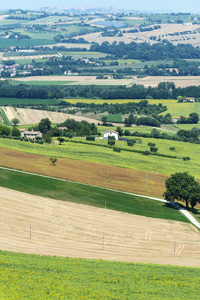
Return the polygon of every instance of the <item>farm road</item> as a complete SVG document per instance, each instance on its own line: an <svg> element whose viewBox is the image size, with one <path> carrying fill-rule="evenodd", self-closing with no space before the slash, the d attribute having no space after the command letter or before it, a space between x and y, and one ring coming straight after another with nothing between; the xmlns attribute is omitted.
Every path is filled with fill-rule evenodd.
<svg viewBox="0 0 200 300"><path fill-rule="evenodd" d="M19 170L12 169L3 167L0 167L0 169L8 170L16 172L38 176L42 177L49 178L61 181L76 183L82 185L84 185L94 187L101 189L105 189L107 190L125 194L136 196L143 198L146 198L162 202L167 203L167 201L166 200L154 197L146 196L133 193L126 192L112 189L100 187L88 184L76 182L74 181L63 179L49 176L27 172ZM194 225L198 228L200 229L200 223L186 210L176 203L173 203L173 206L177 209Z"/></svg>

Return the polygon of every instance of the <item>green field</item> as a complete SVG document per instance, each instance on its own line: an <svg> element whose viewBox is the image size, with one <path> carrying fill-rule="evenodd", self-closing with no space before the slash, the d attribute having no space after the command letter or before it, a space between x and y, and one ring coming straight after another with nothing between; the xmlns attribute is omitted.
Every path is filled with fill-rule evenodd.
<svg viewBox="0 0 200 300"><path fill-rule="evenodd" d="M149 155L147 156L140 153L125 151L122 150L121 153L114 152L112 148L102 147L106 142L105 140L99 140L94 143L98 143L102 146L77 143L67 142L62 146L56 145L41 145L1 138L0 141L0 147L7 148L24 152L49 156L53 156L93 162L120 167L140 170L142 171L168 175L170 175L177 172L177 171L182 172L188 171L191 175L195 176L195 179L200 180L200 175L199 171L200 167L199 150L199 144L184 143L182 142L158 139L142 138L142 144L136 144L132 147L127 146L125 142L116 141L116 147L139 151L144 151L149 150L148 142L152 142L155 143L159 154L166 155L176 156L179 158L170 158L154 155ZM186 162L181 159L186 156L188 156L192 159ZM79 142L86 141L85 138L79 138ZM171 147L175 147L175 151L168 150Z"/></svg>
<svg viewBox="0 0 200 300"><path fill-rule="evenodd" d="M82 299L105 299L128 300L137 299L141 300L146 299L153 299L157 300L162 299L172 299L176 300L185 299L198 299L200 291L199 281L200 269L196 268L142 264L117 262L113 262L98 260L74 259L57 257L30 255L0 251L0 257L1 265L0 269L1 275L1 282L0 289L1 299L9 299L13 300L20 299L69 299L73 300Z"/></svg>
<svg viewBox="0 0 200 300"><path fill-rule="evenodd" d="M75 81L71 81L67 80L67 76L66 79L66 81L44 81L46 80L42 81L43 80L37 81L38 80L34 81L14 81L14 79L12 84L18 85L18 84L35 85L43 85L41 86L47 85L45 86L51 85L55 85L59 86L64 85L69 85L73 83L75 83L79 84L79 82ZM30 103L31 99L30 98L28 103ZM47 101L50 100L52 99L47 99Z"/></svg>
<svg viewBox="0 0 200 300"><path fill-rule="evenodd" d="M118 123L122 123L122 113L118 113L118 114L101 115L101 119L104 115L104 117L107 117L107 121L110 122Z"/></svg>
<svg viewBox="0 0 200 300"><path fill-rule="evenodd" d="M31 104L32 105L48 104L55 105L57 104L62 100L58 99L35 99L17 98L1 98L0 96L0 106L9 106L22 104L23 105L27 105Z"/></svg>
<svg viewBox="0 0 200 300"><path fill-rule="evenodd" d="M179 129L190 130L195 127L196 128L200 129L200 123L196 124L176 124L175 127Z"/></svg>
<svg viewBox="0 0 200 300"><path fill-rule="evenodd" d="M164 203L149 199L130 195L119 192L110 191L105 189L90 186L77 183L42 177L38 175L33 175L16 172L9 170L0 169L1 186L15 190L53 199L94 206L104 208L106 202L106 207L109 209L140 215L148 217L168 219L177 221L188 222L188 220L178 211L167 207Z"/></svg>
<svg viewBox="0 0 200 300"><path fill-rule="evenodd" d="M143 20L139 19L122 18L121 21L123 21L127 26L131 26L140 25L145 23L147 25L149 24L145 22L147 21L144 19Z"/></svg>
<svg viewBox="0 0 200 300"><path fill-rule="evenodd" d="M48 45L55 44L55 42L51 40L45 39L44 40L38 39L10 39L0 38L0 48L4 48L5 47L7 48L19 46L20 47L26 47L37 46Z"/></svg>
<svg viewBox="0 0 200 300"><path fill-rule="evenodd" d="M124 131L129 129L130 133L138 132L143 133L151 133L153 129L153 127L148 126L144 126L140 125L142 126L138 126L126 127L124 126L120 128ZM175 127L172 125L165 124L161 126L161 128L158 127L157 130L161 133L167 133L168 135L172 135L179 130L177 126ZM108 130L108 126L98 126L98 131L102 134L106 131ZM118 129L116 128L118 127L113 127L114 130ZM192 129L195 126L194 123ZM128 137L131 138L135 138L133 137ZM197 125L198 127L198 124Z"/></svg>
<svg viewBox="0 0 200 300"><path fill-rule="evenodd" d="M35 57L31 55L33 58L21 59L19 58L20 59L15 59L15 63L21 65L28 64L32 64L32 61L33 59L37 62L43 62L48 61L48 59L42 58L37 58L37 55L36 57L35 55L36 59Z"/></svg>

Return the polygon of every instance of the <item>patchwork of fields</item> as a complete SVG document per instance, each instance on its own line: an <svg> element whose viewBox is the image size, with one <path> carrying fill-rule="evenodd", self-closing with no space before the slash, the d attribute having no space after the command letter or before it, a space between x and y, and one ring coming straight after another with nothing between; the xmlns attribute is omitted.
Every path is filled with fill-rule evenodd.
<svg viewBox="0 0 200 300"><path fill-rule="evenodd" d="M119 299L177 299L198 299L200 291L199 282L200 255L199 257L200 233L179 211L160 201L153 200L151 197L163 198L166 178L173 173L187 171L200 182L200 173L199 144L157 139L141 138L141 144L137 143L132 147L117 140L115 146L120 148L122 152L115 152L112 147L108 147L107 141L100 139L90 142L83 138L75 137L71 139L66 139L63 145L59 145L55 137L52 143L42 145L8 138L0 138L0 203L1 207L0 222L0 299ZM200 25L162 24L160 29L146 32L128 33L134 25L149 24L149 19L135 17L122 19L130 28L122 28L119 36L103 37L92 25L101 20L108 24L108 18L95 19L91 16L72 17L56 15L34 20L29 20L30 14L24 20L6 19L8 15L1 13L0 18L0 26L16 25L17 34L28 35L29 39L19 38L8 38L10 33L15 33L15 28L0 36L0 48L6 47L63 46L67 48L90 48L91 44L69 43L57 43L60 34L66 37L101 43L123 42L128 44L132 42L153 44L165 38L175 45L179 43L189 43L195 46L200 46ZM133 76L121 79L98 79L94 76L33 76L11 79L13 84L52 85L120 85L130 87L134 84L156 87L160 82L174 82L177 87L200 86L200 76L176 77L163 76L138 78ZM30 99L0 98L0 103L6 115L0 122L8 126L13 118L20 119L20 128L39 123L42 118L49 118L52 124L64 122L67 118L99 124L98 115L88 113L87 117L47 111L18 108L18 104L41 104L56 105L61 99L44 100ZM0 61L15 60L15 62L31 64L33 59L40 62L53 56L61 57L66 54L74 59L92 58L105 58L105 53L78 51L66 51L50 51L50 55L23 55L10 51L0 54ZM147 100L151 104L163 103L168 108L163 114L169 113L174 117L183 115L187 118L192 111L200 114L200 103L177 103L177 100ZM107 60L105 68L113 70L127 66L133 68L144 68L144 63L137 60L118 60L119 66L111 65L115 60ZM179 129L191 130L194 126L200 129L200 124L186 124L184 125L165 125L157 130L173 135ZM125 103L139 100L64 99L72 104L77 102L98 103ZM131 132L136 131L150 133L153 127L133 127L122 128ZM159 149L157 154L142 155L149 150L148 142L154 142ZM108 116L108 122L123 122L125 115L115 114ZM193 213L199 221L199 203ZM111 128L99 126L100 134ZM50 161L50 156L55 156L57 160L54 166ZM35 25L44 26L43 30L34 28ZM191 160L183 161L183 156L188 156ZM156 61L155 65L169 63ZM98 70L105 67L100 64ZM25 16L18 13L18 18ZM148 61L148 66L155 62ZM15 104L15 107L6 106ZM21 22L23 26L17 27Z"/></svg>

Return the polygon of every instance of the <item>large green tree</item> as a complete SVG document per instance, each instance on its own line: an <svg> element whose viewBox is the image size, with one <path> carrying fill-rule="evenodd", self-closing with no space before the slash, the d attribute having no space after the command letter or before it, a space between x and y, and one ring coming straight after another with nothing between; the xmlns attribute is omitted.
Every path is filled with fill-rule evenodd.
<svg viewBox="0 0 200 300"><path fill-rule="evenodd" d="M185 172L181 173L177 173L173 174L167 179L165 183L166 185L166 190L163 194L166 200L172 202L177 201L175 200L185 202L186 206L186 208L188 208L190 203L192 209L199 201L200 203L200 186L198 182L194 180L194 177Z"/></svg>
<svg viewBox="0 0 200 300"><path fill-rule="evenodd" d="M39 131L43 133L44 134L45 134L49 131L51 130L51 121L47 118L43 119L42 118L38 125L39 129Z"/></svg>

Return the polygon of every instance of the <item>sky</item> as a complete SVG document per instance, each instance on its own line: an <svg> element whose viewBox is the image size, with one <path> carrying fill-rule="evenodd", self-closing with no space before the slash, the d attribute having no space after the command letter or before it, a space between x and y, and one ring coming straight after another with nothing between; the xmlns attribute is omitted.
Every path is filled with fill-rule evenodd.
<svg viewBox="0 0 200 300"><path fill-rule="evenodd" d="M75 0L71 1L67 0L36 0L32 1L22 0L8 0L6 1L0 0L0 10L9 9L19 9L17 8L26 9L39 9L43 7L63 7L67 8L86 7L90 6L95 7L107 7L111 6L116 8L120 8L141 11L162 11L179 12L183 12L200 13L200 1L198 0L147 0L133 1L135 0L122 0L124 1L108 0L104 1L100 0L87 0L83 1L79 0Z"/></svg>

